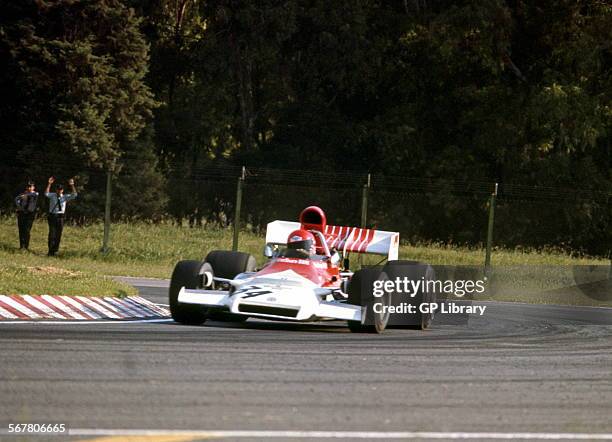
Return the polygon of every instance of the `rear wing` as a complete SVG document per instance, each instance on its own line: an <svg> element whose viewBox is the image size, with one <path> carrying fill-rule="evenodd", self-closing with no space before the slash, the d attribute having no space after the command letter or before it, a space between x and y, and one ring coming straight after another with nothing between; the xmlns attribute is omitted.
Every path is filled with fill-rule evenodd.
<svg viewBox="0 0 612 442"><path fill-rule="evenodd" d="M388 260L397 260L399 252L399 233L361 228L353 227L337 226L325 225L323 233L329 248L335 248L343 253L350 252L371 254L386 255ZM295 230L302 228L302 224L298 222L283 221L277 220L267 224L266 239L266 243L279 244L285 244L290 233Z"/></svg>

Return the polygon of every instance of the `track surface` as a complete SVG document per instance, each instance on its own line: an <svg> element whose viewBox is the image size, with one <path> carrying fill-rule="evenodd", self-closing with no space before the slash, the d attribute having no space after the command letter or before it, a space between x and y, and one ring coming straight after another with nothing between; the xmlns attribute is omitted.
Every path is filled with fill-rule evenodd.
<svg viewBox="0 0 612 442"><path fill-rule="evenodd" d="M64 422L73 428L153 429L420 431L612 433L612 309L489 303L484 317L471 317L467 323L436 323L431 331L390 330L381 336L350 334L344 324L304 325L251 321L243 325L213 323L199 328L168 323L54 324L0 324L0 424L4 429L9 422ZM165 282L136 280L143 296L155 302L166 302Z"/></svg>

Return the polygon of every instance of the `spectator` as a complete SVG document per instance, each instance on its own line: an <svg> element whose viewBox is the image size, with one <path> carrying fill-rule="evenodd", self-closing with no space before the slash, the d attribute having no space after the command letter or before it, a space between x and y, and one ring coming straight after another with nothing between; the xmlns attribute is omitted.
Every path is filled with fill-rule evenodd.
<svg viewBox="0 0 612 442"><path fill-rule="evenodd" d="M57 185L54 193L50 192L51 185L55 182L55 177L50 177L45 191L45 195L49 200L49 206L48 223L49 227L48 246L48 256L55 256L59 249L63 228L67 201L73 200L77 197L77 193L73 178L69 179L68 184L71 188L71 193L64 194L64 190L62 185Z"/></svg>
<svg viewBox="0 0 612 442"><path fill-rule="evenodd" d="M26 186L25 191L20 194L14 199L17 207L17 215L19 235L19 239L20 249L29 250L30 235L31 229L34 221L39 193L35 191L35 182L29 181Z"/></svg>

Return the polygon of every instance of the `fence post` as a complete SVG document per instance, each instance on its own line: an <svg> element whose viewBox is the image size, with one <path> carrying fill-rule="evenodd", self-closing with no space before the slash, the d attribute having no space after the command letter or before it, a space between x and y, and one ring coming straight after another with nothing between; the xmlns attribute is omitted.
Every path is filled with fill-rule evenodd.
<svg viewBox="0 0 612 442"><path fill-rule="evenodd" d="M363 184L362 195L361 218L361 228L365 228L367 224L368 199L371 180L371 176L369 173L367 176L367 184Z"/></svg>
<svg viewBox="0 0 612 442"><path fill-rule="evenodd" d="M368 200L369 196L369 192L371 181L371 176L368 172L367 179L367 183L363 185L362 192L361 218L361 228L365 228L367 225ZM364 259L363 254L359 254L359 266L362 267Z"/></svg>
<svg viewBox="0 0 612 442"><path fill-rule="evenodd" d="M233 237L232 250L237 252L238 246L240 225L241 209L242 191L243 185L245 178L245 168L243 165L241 175L237 181L236 200L235 205L234 224Z"/></svg>
<svg viewBox="0 0 612 442"><path fill-rule="evenodd" d="M106 181L106 191L105 206L104 225L104 229L102 249L101 248L102 253L108 253L109 249L109 242L111 218L111 191L112 187L111 174L110 168L107 172Z"/></svg>
<svg viewBox="0 0 612 442"><path fill-rule="evenodd" d="M489 205L489 215L488 222L487 241L486 245L485 266L485 274L488 278L490 268L492 243L493 239L494 217L495 208L498 191L498 183L495 183L494 191L491 195Z"/></svg>

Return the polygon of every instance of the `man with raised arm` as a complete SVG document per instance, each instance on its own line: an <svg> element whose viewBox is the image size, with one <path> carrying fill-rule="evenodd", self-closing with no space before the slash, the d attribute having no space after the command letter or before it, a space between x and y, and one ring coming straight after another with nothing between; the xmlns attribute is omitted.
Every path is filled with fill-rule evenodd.
<svg viewBox="0 0 612 442"><path fill-rule="evenodd" d="M55 177L50 177L45 191L45 195L49 200L49 204L48 223L49 227L48 244L48 256L53 256L57 254L60 245L64 222L67 201L74 200L77 196L74 179L70 178L68 182L71 192L64 195L64 189L62 185L58 184L53 193L50 192L51 186L55 181Z"/></svg>

